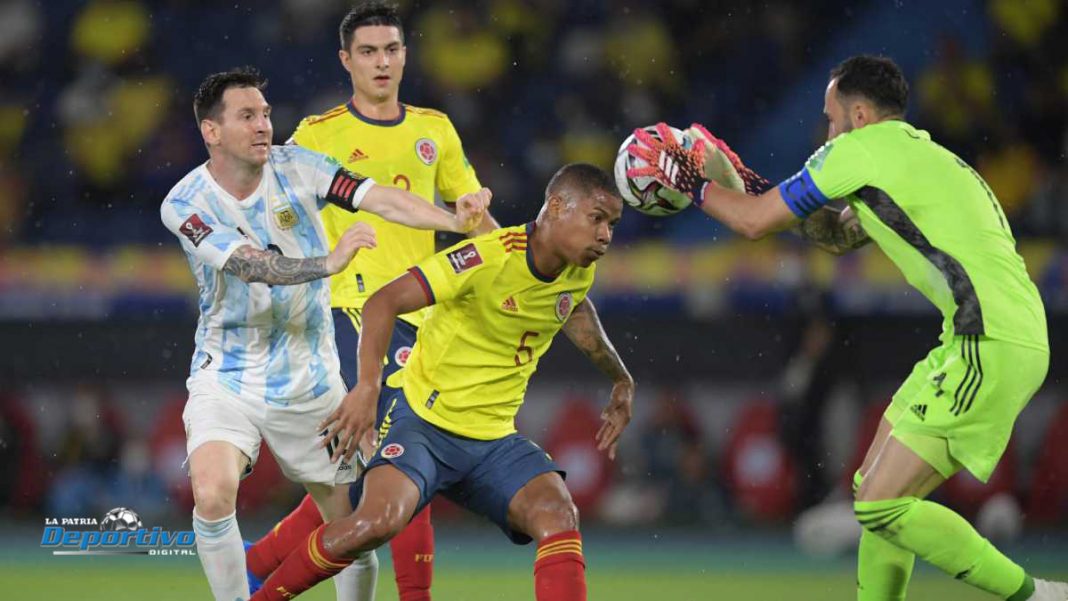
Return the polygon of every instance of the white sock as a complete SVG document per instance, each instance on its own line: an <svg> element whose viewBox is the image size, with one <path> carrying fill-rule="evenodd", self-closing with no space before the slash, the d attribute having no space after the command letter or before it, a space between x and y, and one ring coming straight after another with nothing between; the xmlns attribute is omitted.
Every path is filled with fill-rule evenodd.
<svg viewBox="0 0 1068 601"><path fill-rule="evenodd" d="M1043 580L1036 578L1034 579L1035 591L1027 601L1062 601L1068 598L1068 583Z"/></svg>
<svg viewBox="0 0 1068 601"><path fill-rule="evenodd" d="M378 561L376 553L372 550L364 553L351 564L333 577L337 593L337 601L374 601L376 589L378 569Z"/></svg>
<svg viewBox="0 0 1068 601"><path fill-rule="evenodd" d="M246 601L249 597L249 586L247 578L245 556L242 539L236 518L236 512L219 520L209 521L199 517L194 508L193 517L193 527L196 537L197 551L211 590L216 601Z"/></svg>

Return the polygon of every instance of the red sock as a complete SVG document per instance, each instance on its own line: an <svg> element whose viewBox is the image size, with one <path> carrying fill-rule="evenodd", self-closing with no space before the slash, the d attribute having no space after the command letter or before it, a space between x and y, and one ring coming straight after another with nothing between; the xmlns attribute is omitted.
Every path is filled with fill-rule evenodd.
<svg viewBox="0 0 1068 601"><path fill-rule="evenodd" d="M416 515L400 534L391 540L390 544L395 575L400 601L431 601L430 590L433 571L434 541L433 527L430 520L431 512L428 504L420 513Z"/></svg>
<svg viewBox="0 0 1068 601"><path fill-rule="evenodd" d="M543 539L538 545L534 569L535 591L537 601L586 601L587 595L585 576L585 563L582 551L581 537L577 529L556 534Z"/></svg>
<svg viewBox="0 0 1068 601"><path fill-rule="evenodd" d="M300 542L305 540L309 534L323 523L322 517L311 496L306 495L299 506L281 521L268 533L248 549L246 556L247 569L262 580L267 578L297 546Z"/></svg>
<svg viewBox="0 0 1068 601"><path fill-rule="evenodd" d="M250 601L282 601L290 599L309 589L319 582L331 578L353 562L352 560L332 556L322 545L322 534L327 526L323 525L314 530L274 571L259 590L251 597Z"/></svg>

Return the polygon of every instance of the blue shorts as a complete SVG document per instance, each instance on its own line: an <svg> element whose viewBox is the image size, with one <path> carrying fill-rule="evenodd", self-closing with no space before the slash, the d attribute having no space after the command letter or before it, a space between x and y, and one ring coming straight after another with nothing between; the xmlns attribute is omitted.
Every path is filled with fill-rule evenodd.
<svg viewBox="0 0 1068 601"><path fill-rule="evenodd" d="M351 390L356 385L358 378L358 352L359 330L356 324L360 323L361 315L357 309L332 308L334 323L335 339L341 366L341 374L347 389ZM388 403L400 390L386 386L386 379L402 368L407 361L416 340L417 327L398 318L395 323L386 358L388 362L383 369L381 390L377 408L375 428L379 427L388 408Z"/></svg>
<svg viewBox="0 0 1068 601"><path fill-rule="evenodd" d="M545 451L526 438L516 433L494 440L476 440L456 435L439 428L422 419L411 410L402 391L391 402L386 432L364 474L379 465L390 464L402 471L415 483L420 492L420 502L413 515L417 515L437 493L495 523L516 544L527 544L533 539L524 533L513 530L508 524L508 508L513 497L527 483L541 474L553 472L566 476ZM350 487L350 499L356 508L362 495L363 477Z"/></svg>

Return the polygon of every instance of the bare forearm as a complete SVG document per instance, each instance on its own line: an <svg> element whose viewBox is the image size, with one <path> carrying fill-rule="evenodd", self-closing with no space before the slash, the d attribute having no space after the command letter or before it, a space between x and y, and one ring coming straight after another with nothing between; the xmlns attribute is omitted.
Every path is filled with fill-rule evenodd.
<svg viewBox="0 0 1068 601"><path fill-rule="evenodd" d="M753 197L741 192L714 185L709 185L706 190L704 203L700 206L704 212L722 223L735 232L751 239L759 239L768 233L760 227Z"/></svg>
<svg viewBox="0 0 1068 601"><path fill-rule="evenodd" d="M295 285L323 278L331 275L327 268L326 256L298 259L285 257L275 252L259 250L247 245L234 250L222 269L248 283L264 283L272 285Z"/></svg>
<svg viewBox="0 0 1068 601"><path fill-rule="evenodd" d="M393 330L395 320L398 314L395 309L386 297L376 294L371 297L365 305L362 314L362 326L359 338L358 355L358 381L377 384L381 382L383 366L383 359L386 355Z"/></svg>
<svg viewBox="0 0 1068 601"><path fill-rule="evenodd" d="M778 187L773 187L757 196L711 184L704 188L704 201L701 207L704 212L725 224L734 231L750 239L759 239L770 234L784 230L797 223L798 219L783 199Z"/></svg>
<svg viewBox="0 0 1068 601"><path fill-rule="evenodd" d="M412 274L408 273L397 278L372 295L364 306L358 353L359 363L358 377L360 382L380 383L383 363L391 339L395 321L398 316L418 310L426 306L429 302L420 283Z"/></svg>
<svg viewBox="0 0 1068 601"><path fill-rule="evenodd" d="M840 218L840 212L830 208L823 208L818 210L806 219L798 224L797 231L804 238L820 248L833 254L840 255L865 245L871 241L865 231L856 222L844 223Z"/></svg>
<svg viewBox="0 0 1068 601"><path fill-rule="evenodd" d="M600 322L592 302L587 299L577 306L562 329L575 346L586 355L597 368L614 382L626 381L633 382L632 378L604 330Z"/></svg>
<svg viewBox="0 0 1068 601"><path fill-rule="evenodd" d="M435 230L453 232L458 231L454 215L421 199L414 195L399 189L382 186L377 186L367 193L363 207L389 221L417 229Z"/></svg>

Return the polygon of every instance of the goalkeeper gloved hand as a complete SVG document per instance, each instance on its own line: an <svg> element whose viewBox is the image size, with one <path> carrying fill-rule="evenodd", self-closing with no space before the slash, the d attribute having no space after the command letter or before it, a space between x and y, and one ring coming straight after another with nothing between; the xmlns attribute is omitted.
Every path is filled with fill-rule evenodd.
<svg viewBox="0 0 1068 601"><path fill-rule="evenodd" d="M646 162L647 166L628 169L626 175L630 177L652 177L663 186L675 191L688 195L698 206L703 200L703 191L708 182L703 175L706 158L705 152L707 141L703 139L696 139L690 148L685 148L678 142L670 129L664 122L655 125L659 139L643 129L635 129L634 134L636 141L626 149L630 154Z"/></svg>
<svg viewBox="0 0 1068 601"><path fill-rule="evenodd" d="M772 187L772 183L744 165L739 156L722 140L713 135L702 124L694 123L685 133L694 141L689 150L677 142L666 124L660 122L656 127L660 140L640 128L634 132L637 142L628 147L628 152L648 163L646 167L632 168L626 173L630 177L653 177L661 184L673 190L689 195L697 206L702 205L705 187L710 183L752 195L758 195Z"/></svg>
<svg viewBox="0 0 1068 601"><path fill-rule="evenodd" d="M704 171L704 177L723 187L744 192L751 195L758 195L772 187L772 183L744 165L739 156L722 140L713 135L702 124L694 123L684 132L696 141L705 140L706 156Z"/></svg>

